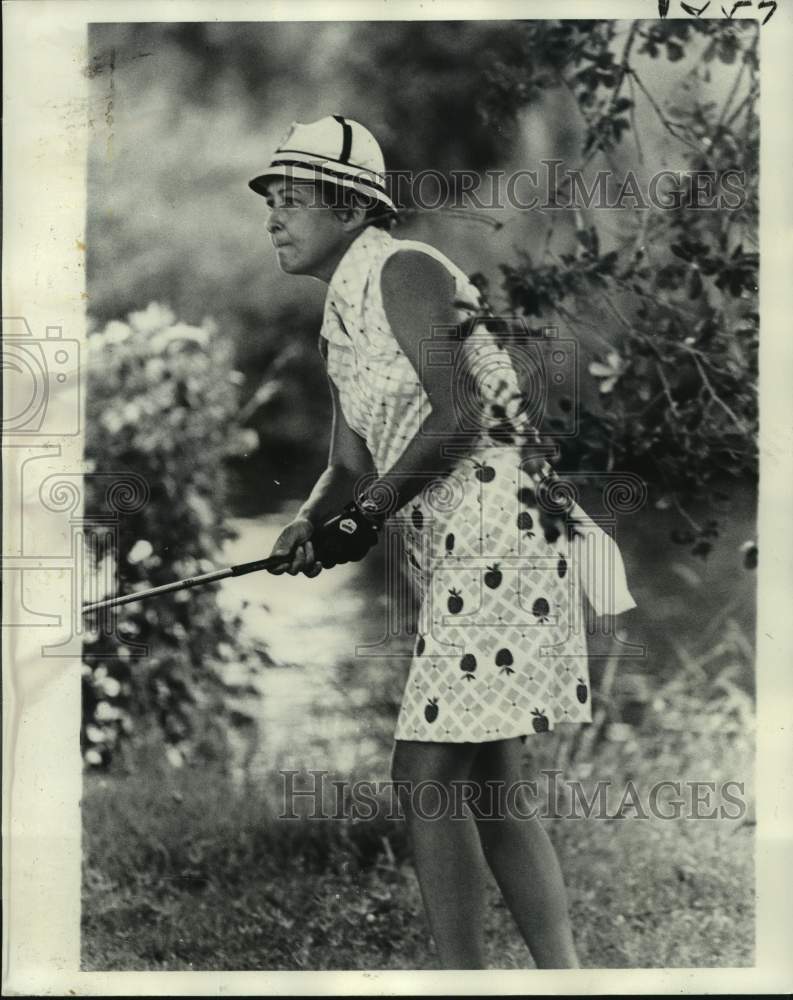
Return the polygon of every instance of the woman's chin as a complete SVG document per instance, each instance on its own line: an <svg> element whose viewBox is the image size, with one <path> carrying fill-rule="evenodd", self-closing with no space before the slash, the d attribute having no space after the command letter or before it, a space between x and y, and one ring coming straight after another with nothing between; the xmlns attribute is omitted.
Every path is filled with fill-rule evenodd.
<svg viewBox="0 0 793 1000"><path fill-rule="evenodd" d="M302 273L299 263L287 249L277 251L277 261L282 272L290 274L298 274Z"/></svg>

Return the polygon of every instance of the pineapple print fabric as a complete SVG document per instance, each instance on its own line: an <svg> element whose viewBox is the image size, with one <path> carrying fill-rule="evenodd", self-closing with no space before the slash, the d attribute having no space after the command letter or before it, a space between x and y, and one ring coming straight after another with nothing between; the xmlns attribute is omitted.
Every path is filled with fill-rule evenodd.
<svg viewBox="0 0 793 1000"><path fill-rule="evenodd" d="M480 742L548 731L560 722L591 722L590 689L580 583L593 575L579 572L580 541L589 533L608 538L576 504L571 511L581 532L572 543L565 532L541 524L536 491L543 474L529 473L521 464L520 446L489 433L507 416L525 435L533 433L522 412L520 388L509 354L479 328L464 344L470 371L477 372L478 430L469 450L446 476L435 480L389 521L402 534L411 577L421 599L418 634L395 733L396 739L447 742ZM417 249L441 261L455 279L461 323L478 307L478 291L450 260L430 245L392 238L388 233L368 226L351 244L329 283L321 334L327 342L327 372L336 385L346 421L366 442L379 474L389 471L417 432L431 408L417 373L391 331L381 300L380 274L387 257L401 249ZM617 612L635 606L627 588L619 554L612 542L609 554L617 591L612 587L608 609ZM598 611L604 597L591 586L587 593Z"/></svg>

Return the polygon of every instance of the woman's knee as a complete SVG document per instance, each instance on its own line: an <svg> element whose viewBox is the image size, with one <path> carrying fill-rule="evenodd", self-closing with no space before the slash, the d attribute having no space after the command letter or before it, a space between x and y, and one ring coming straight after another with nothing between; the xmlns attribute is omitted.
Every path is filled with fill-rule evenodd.
<svg viewBox="0 0 793 1000"><path fill-rule="evenodd" d="M509 807L509 801L516 793L520 794L520 787L523 783L521 771L522 748L518 739L494 741L483 744L472 765L471 774L472 792L471 807L476 815L491 817L504 816Z"/></svg>
<svg viewBox="0 0 793 1000"><path fill-rule="evenodd" d="M408 741L396 741L391 762L391 779L396 783L407 783L416 785L422 782L431 781L448 784L453 781L466 779L469 775L476 748L470 744L446 744Z"/></svg>
<svg viewBox="0 0 793 1000"><path fill-rule="evenodd" d="M522 776L522 764L523 746L518 738L483 743L472 764L472 774L480 780L507 781L518 781Z"/></svg>

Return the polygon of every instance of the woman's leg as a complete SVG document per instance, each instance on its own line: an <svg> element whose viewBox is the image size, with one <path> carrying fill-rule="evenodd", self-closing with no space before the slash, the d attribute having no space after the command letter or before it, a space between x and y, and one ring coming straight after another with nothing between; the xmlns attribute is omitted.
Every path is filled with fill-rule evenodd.
<svg viewBox="0 0 793 1000"><path fill-rule="evenodd" d="M565 886L555 850L538 817L522 818L531 812L524 788L508 797L505 790L521 780L521 742L516 738L482 744L472 767L471 779L482 789L484 781L498 782L502 794L483 792L480 812L487 816L491 806L494 819L476 818L485 857L495 877L504 898L539 968L579 968L568 912Z"/></svg>
<svg viewBox="0 0 793 1000"><path fill-rule="evenodd" d="M415 864L425 908L441 966L448 969L485 968L482 929L482 915L487 871L474 819L467 810L463 819L454 818L454 788L451 783L468 780L472 761L478 749L478 744L450 744L399 740L395 743L392 765L393 781L406 783L400 796L412 843ZM417 786L422 782L431 782L435 787L425 786L423 794L417 795Z"/></svg>

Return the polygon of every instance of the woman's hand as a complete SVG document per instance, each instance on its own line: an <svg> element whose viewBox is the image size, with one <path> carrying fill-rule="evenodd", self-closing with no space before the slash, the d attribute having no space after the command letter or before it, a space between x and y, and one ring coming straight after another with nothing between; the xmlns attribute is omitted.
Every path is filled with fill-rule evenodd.
<svg viewBox="0 0 793 1000"><path fill-rule="evenodd" d="M311 538L315 530L312 522L306 517L298 517L284 528L276 541L270 556L284 556L283 563L268 571L277 576L287 572L291 575L303 574L309 577L316 577L322 570L322 563L316 560Z"/></svg>
<svg viewBox="0 0 793 1000"><path fill-rule="evenodd" d="M353 500L345 506L341 512L324 523L319 533L315 536L316 550L315 555L319 556L323 567L330 568L340 564L361 561L377 542L383 525L383 519L379 514L367 513Z"/></svg>

